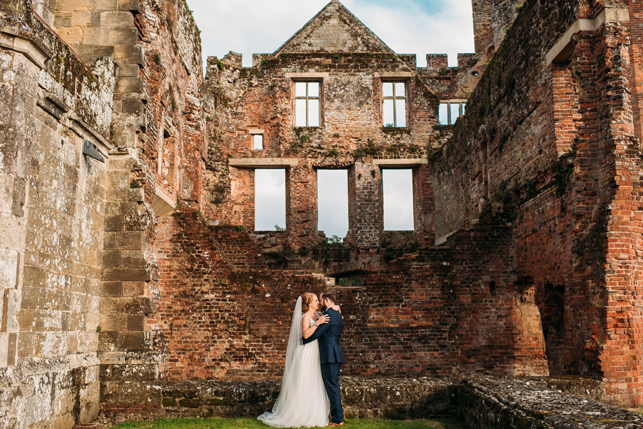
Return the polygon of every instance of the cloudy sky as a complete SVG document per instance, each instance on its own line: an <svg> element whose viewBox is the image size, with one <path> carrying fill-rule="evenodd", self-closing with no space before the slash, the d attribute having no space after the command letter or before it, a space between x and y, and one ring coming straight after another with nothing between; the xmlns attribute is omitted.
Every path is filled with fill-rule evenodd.
<svg viewBox="0 0 643 429"><path fill-rule="evenodd" d="M344 0L341 2L389 46L398 53L415 53L418 57L418 65L426 66L425 55L431 53L448 53L450 65L455 66L457 53L474 52L471 0ZM245 66L252 66L252 53L273 53L327 4L330 0L187 0L201 31L204 57L215 56L221 58L231 50L243 54Z"/></svg>
<svg viewBox="0 0 643 429"><path fill-rule="evenodd" d="M426 54L448 53L450 66L456 66L456 54L474 52L471 0L342 0L344 5L396 52L417 54L418 66L426 66ZM242 53L244 66L252 66L252 53L270 53L275 51L331 0L187 0L201 31L204 60L209 56L223 57L230 51ZM334 235L344 237L348 226L347 181L346 172L321 172L319 178L319 229L325 231L327 237ZM275 225L285 227L285 176L282 170L263 171L257 175L256 230L273 230ZM385 229L412 229L412 195L409 191L410 173L384 172L385 200Z"/></svg>

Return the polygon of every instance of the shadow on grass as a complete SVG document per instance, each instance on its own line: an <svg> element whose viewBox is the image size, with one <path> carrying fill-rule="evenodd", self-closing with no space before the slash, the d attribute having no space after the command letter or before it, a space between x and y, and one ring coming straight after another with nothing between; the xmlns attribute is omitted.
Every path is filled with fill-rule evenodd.
<svg viewBox="0 0 643 429"><path fill-rule="evenodd" d="M269 427L253 418L222 419L218 418L197 418L195 419L162 419L151 421L128 422L114 427L113 429L217 429L242 428L246 429L261 428L266 429ZM467 428L463 424L456 420L450 419L442 419L434 421L424 420L407 420L397 421L381 419L368 419L352 420L350 419L345 422L345 427L360 429L463 429Z"/></svg>

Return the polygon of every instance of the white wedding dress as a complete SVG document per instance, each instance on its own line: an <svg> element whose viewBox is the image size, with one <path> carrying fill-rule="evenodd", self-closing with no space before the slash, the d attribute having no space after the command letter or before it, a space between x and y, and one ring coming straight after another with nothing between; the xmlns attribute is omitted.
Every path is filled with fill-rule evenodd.
<svg viewBox="0 0 643 429"><path fill-rule="evenodd" d="M286 355L286 363L282 383L282 389L271 412L266 412L257 418L270 427L286 428L313 427L324 427L328 425L329 421L330 403L326 393L321 374L320 358L318 340L303 346L302 335L302 298L299 296L293 315Z"/></svg>

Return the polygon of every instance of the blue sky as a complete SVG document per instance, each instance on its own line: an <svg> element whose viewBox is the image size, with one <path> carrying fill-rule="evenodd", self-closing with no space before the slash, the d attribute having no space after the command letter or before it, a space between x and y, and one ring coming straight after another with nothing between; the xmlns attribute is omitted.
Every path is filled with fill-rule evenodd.
<svg viewBox="0 0 643 429"><path fill-rule="evenodd" d="M343 4L397 53L415 53L418 57L418 65L425 66L425 54L448 53L450 66L455 66L457 53L474 52L471 0L344 0ZM208 55L221 58L231 50L244 54L244 66L251 66L252 53L270 53L277 49L330 1L327 0L187 0L202 34L204 60Z"/></svg>

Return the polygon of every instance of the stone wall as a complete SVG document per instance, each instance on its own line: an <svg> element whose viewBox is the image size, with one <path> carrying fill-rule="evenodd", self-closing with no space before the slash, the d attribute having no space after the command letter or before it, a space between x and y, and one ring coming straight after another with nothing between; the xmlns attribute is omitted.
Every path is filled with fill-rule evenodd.
<svg viewBox="0 0 643 429"><path fill-rule="evenodd" d="M411 379L388 378L378 380L342 376L340 380L344 410L347 418L365 418L382 417L391 419L446 418L458 417L471 428L526 427L553 428L571 427L610 428L637 428L643 423L643 416L600 403L601 389L595 380L579 378L529 378L514 380L498 380L486 378L442 379L421 378ZM279 382L183 382L166 384L163 388L163 416L188 417L255 417L265 411L270 410L279 392Z"/></svg>
<svg viewBox="0 0 643 429"><path fill-rule="evenodd" d="M156 312L158 272L153 244L157 219L172 212L180 200L199 206L204 145L200 95L202 78L199 35L185 2L15 2L2 2L2 50L3 96L2 196L0 256L2 268L0 302L0 379L2 427L70 427L91 422L101 409L119 411L160 406L160 399L153 400L152 383L157 380L161 351L156 347L155 326L146 324L146 315ZM104 163L82 155L84 141L97 146Z"/></svg>
<svg viewBox="0 0 643 429"><path fill-rule="evenodd" d="M114 63L108 58L102 59L89 68L32 12L30 2L3 2L3 6L11 9L3 9L0 57L2 80L2 100L0 158L1 201L0 220L1 289L0 368L0 424L4 427L67 427L92 421L99 412L99 362L97 351L99 324L100 285L106 192L106 164L83 155L84 142L95 145L105 160L113 148L108 140L113 109Z"/></svg>

